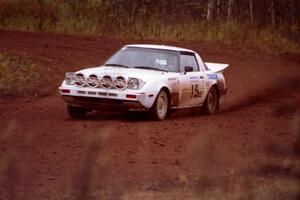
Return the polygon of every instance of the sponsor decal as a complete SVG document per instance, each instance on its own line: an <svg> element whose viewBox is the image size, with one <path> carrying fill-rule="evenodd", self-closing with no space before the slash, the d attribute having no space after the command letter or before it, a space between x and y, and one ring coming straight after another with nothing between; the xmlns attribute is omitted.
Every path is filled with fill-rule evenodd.
<svg viewBox="0 0 300 200"><path fill-rule="evenodd" d="M191 76L190 78L191 82L198 82L198 76Z"/></svg>
<svg viewBox="0 0 300 200"><path fill-rule="evenodd" d="M208 74L208 79L213 79L217 80L218 78L217 74Z"/></svg>
<svg viewBox="0 0 300 200"><path fill-rule="evenodd" d="M198 76L191 76L190 79L193 80L198 79Z"/></svg>
<svg viewBox="0 0 300 200"><path fill-rule="evenodd" d="M167 79L169 80L167 81L172 81L176 80L176 77L172 77Z"/></svg>

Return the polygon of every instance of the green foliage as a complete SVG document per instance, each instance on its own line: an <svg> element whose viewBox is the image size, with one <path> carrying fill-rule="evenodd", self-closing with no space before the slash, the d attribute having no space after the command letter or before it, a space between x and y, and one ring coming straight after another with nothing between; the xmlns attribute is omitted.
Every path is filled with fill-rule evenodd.
<svg viewBox="0 0 300 200"><path fill-rule="evenodd" d="M220 18L212 24L207 24L206 19L207 1L185 0L176 1L174 0L166 0L162 1L154 0L116 0L112 1L106 0L31 0L24 1L12 0L4 0L0 2L0 28L7 29L28 30L32 31L37 30L71 34L98 35L129 39L179 40L192 41L200 41L232 45L252 46L269 51L280 51L299 52L299 37L300 32L299 25L295 19L295 23L282 23L275 28L265 23L266 16L259 13L255 13L258 18L255 23L250 24L247 15L238 15L235 20L230 23L226 22L226 8L227 4L222 5ZM256 3L256 12L265 8ZM246 7L239 6L237 10L242 12L241 8L247 11Z"/></svg>
<svg viewBox="0 0 300 200"><path fill-rule="evenodd" d="M26 57L22 56L5 54L0 54L0 96L12 96L19 95L27 93L33 95L41 95L47 92L42 90L43 86L47 83L48 79L47 78L47 73L44 72L43 68L39 65L34 63Z"/></svg>

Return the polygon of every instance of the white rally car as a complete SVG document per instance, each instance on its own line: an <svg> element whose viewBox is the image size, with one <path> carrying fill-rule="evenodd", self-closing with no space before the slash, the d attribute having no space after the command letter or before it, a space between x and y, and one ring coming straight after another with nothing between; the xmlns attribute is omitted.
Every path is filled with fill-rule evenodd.
<svg viewBox="0 0 300 200"><path fill-rule="evenodd" d="M65 79L59 88L62 97L66 102L69 115L74 118L84 118L90 110L105 110L110 109L119 110L123 109L128 110L137 110L148 111L157 119L162 120L166 118L170 110L177 109L202 106L206 114L213 114L218 110L220 97L225 94L227 90L222 72L229 64L204 63L199 55L194 51L187 49L169 46L159 45L127 45L123 47L108 59L102 66L90 68L74 72L65 73Z"/></svg>

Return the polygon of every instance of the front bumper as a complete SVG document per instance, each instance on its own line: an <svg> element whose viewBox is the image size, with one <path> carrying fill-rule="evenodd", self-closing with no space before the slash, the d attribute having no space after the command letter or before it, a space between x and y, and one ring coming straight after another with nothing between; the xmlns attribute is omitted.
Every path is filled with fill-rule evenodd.
<svg viewBox="0 0 300 200"><path fill-rule="evenodd" d="M68 104L76 106L82 106L88 109L105 110L112 110L116 111L129 110L148 110L137 101L122 100L112 99L108 99L91 97L87 97L69 96L62 95L62 97Z"/></svg>
<svg viewBox="0 0 300 200"><path fill-rule="evenodd" d="M153 105L155 98L154 93L147 93L134 91L122 90L124 91L114 90L110 90L95 88L80 88L72 86L68 87L59 87L60 92L63 98L68 104L76 106L81 106L85 107L89 109L108 110L147 110Z"/></svg>

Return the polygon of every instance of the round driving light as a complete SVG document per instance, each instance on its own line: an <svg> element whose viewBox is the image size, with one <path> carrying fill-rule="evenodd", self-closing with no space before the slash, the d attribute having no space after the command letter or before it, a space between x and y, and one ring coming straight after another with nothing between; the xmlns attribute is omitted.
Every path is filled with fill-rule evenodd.
<svg viewBox="0 0 300 200"><path fill-rule="evenodd" d="M107 75L103 76L103 77L100 82L100 85L105 88L112 88L113 86L113 82L111 77Z"/></svg>
<svg viewBox="0 0 300 200"><path fill-rule="evenodd" d="M80 73L76 75L75 80L75 84L79 86L84 86L85 84L85 79L83 74Z"/></svg>
<svg viewBox="0 0 300 200"><path fill-rule="evenodd" d="M114 81L114 85L116 89L120 89L121 90L125 88L126 86L126 81L124 77L121 76L117 77Z"/></svg>
<svg viewBox="0 0 300 200"><path fill-rule="evenodd" d="M135 78L131 78L130 80L129 78L128 85L129 90L130 89L134 89L134 90L139 88L139 80Z"/></svg>
<svg viewBox="0 0 300 200"><path fill-rule="evenodd" d="M92 76L91 74L87 80L87 84L91 87L97 87L98 85L98 77L96 75L92 74Z"/></svg>

